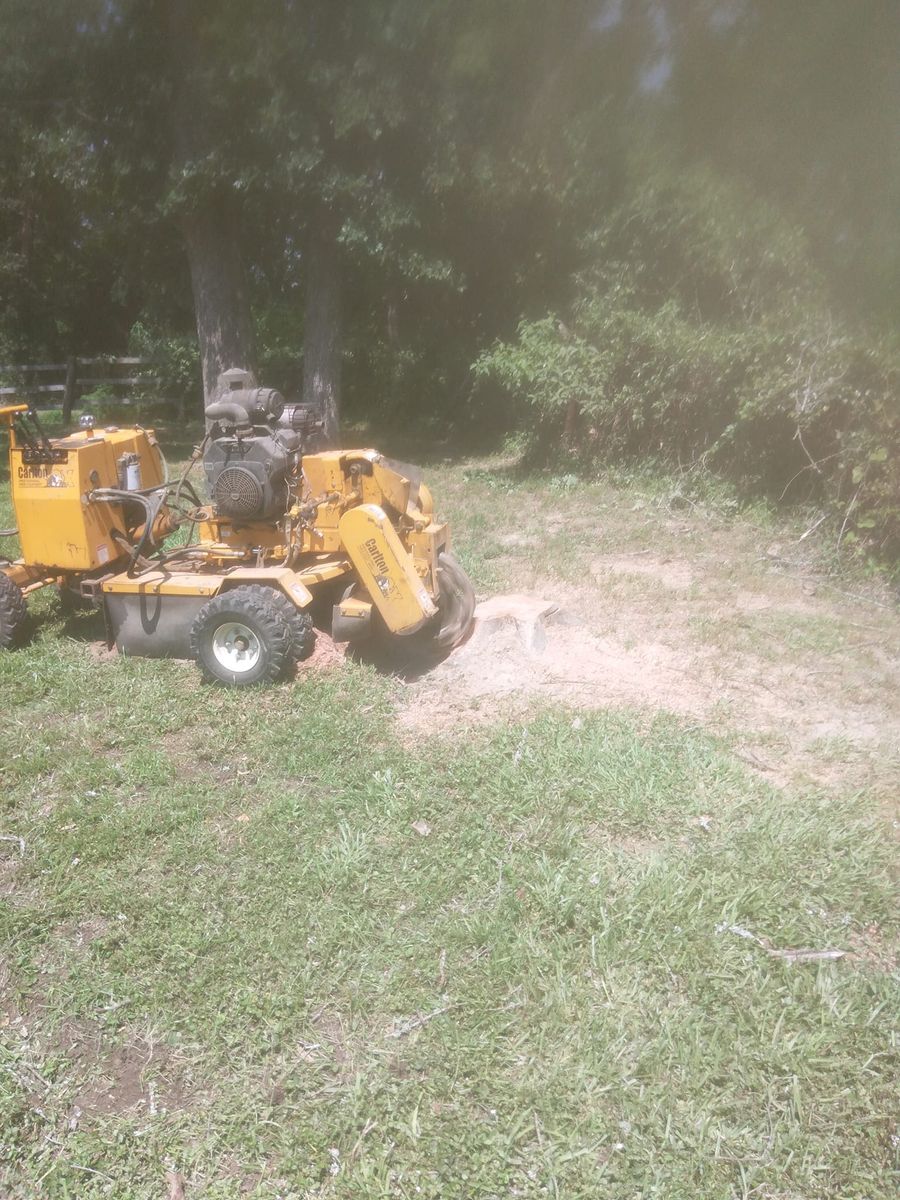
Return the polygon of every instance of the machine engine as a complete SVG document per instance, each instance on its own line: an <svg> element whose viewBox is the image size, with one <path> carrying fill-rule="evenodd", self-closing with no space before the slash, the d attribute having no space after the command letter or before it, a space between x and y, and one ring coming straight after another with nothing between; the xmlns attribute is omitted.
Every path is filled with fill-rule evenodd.
<svg viewBox="0 0 900 1200"><path fill-rule="evenodd" d="M209 442L203 456L210 497L217 515L239 522L264 521L282 516L288 507L289 480L298 469L304 437L283 416L285 406L282 396L272 389L257 387L248 372L233 370L224 373L220 380L219 398L206 408Z"/></svg>

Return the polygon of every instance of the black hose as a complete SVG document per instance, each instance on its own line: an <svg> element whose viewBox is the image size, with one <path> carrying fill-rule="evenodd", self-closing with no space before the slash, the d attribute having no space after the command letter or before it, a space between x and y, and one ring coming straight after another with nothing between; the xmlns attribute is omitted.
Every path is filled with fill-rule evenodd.
<svg viewBox="0 0 900 1200"><path fill-rule="evenodd" d="M185 481L183 485L183 490L188 493L188 498L193 502L196 507L200 507L201 503L200 499L192 484ZM175 502L173 497L173 504Z"/></svg>
<svg viewBox="0 0 900 1200"><path fill-rule="evenodd" d="M114 528L110 534L122 552L131 556L133 547L127 536ZM141 567L142 572L153 569L155 564L150 560L141 556L133 560Z"/></svg>
<svg viewBox="0 0 900 1200"><path fill-rule="evenodd" d="M126 571L129 577L133 577L135 566L152 538L153 526L166 499L167 485L162 485L146 496L143 491L135 491L113 488L97 489L90 493L90 499L97 502L114 503L134 502L141 505L145 512L145 521L142 534L137 544L131 551L131 559Z"/></svg>
<svg viewBox="0 0 900 1200"><path fill-rule="evenodd" d="M134 568L143 555L143 551L153 539L153 527L161 509L166 500L166 491L161 491L154 506L152 498L148 503L148 517L141 537L133 552L131 561L126 571L129 576L134 575Z"/></svg>

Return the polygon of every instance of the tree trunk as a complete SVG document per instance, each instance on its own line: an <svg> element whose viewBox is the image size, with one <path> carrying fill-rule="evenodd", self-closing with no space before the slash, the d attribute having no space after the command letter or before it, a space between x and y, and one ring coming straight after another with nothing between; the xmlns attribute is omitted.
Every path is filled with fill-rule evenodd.
<svg viewBox="0 0 900 1200"><path fill-rule="evenodd" d="M311 214L307 246L306 287L304 325L303 402L317 407L321 411L324 423L324 438L327 445L337 447L340 443L341 346L342 340L341 311L340 251L337 241L340 223L333 213L320 203Z"/></svg>
<svg viewBox="0 0 900 1200"><path fill-rule="evenodd" d="M579 432L580 412L580 406L576 400L570 399L567 404L565 412L563 439L564 445L568 450L573 451L577 448Z"/></svg>
<svg viewBox="0 0 900 1200"><path fill-rule="evenodd" d="M62 410L62 421L66 426L71 420L75 399L77 380L77 360L74 354L67 358L67 363Z"/></svg>
<svg viewBox="0 0 900 1200"><path fill-rule="evenodd" d="M212 402L219 373L233 366L255 371L255 351L251 318L240 253L236 203L231 191L219 181L203 180L200 172L200 185L180 219L190 270L203 378L204 408ZM208 16L215 7L206 0L170 0L165 4L173 77L172 119L174 167L189 176L196 173L198 165L219 150L225 136L209 92L216 86L216 47Z"/></svg>
<svg viewBox="0 0 900 1200"><path fill-rule="evenodd" d="M238 248L236 216L227 197L216 196L209 199L182 220L191 277L203 380L204 408L211 403L219 374L233 366L252 371L256 368L252 325Z"/></svg>

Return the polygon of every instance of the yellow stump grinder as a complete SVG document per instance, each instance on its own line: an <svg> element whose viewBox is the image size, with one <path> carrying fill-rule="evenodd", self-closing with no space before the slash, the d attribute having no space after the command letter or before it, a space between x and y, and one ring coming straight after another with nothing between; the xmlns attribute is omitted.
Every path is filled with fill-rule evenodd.
<svg viewBox="0 0 900 1200"><path fill-rule="evenodd" d="M425 654L444 653L467 636L474 613L474 594L467 576L451 553L449 527L435 518L431 494L415 468L393 462L371 449L304 452L309 432L308 410L286 405L278 392L257 386L248 372L226 371L216 400L206 409L207 432L180 478L171 480L154 431L139 426L98 428L84 416L79 431L60 438L47 438L35 413L24 403L0 407L0 422L8 427L11 489L22 556L14 561L0 559L0 650L14 645L25 625L27 594L47 586L103 610L110 642L124 655L192 657L208 681L239 686L276 681L311 651L316 632L310 610L326 601L334 640L355 642L373 637L397 639ZM208 500L201 500L190 479L191 468L202 463Z"/></svg>

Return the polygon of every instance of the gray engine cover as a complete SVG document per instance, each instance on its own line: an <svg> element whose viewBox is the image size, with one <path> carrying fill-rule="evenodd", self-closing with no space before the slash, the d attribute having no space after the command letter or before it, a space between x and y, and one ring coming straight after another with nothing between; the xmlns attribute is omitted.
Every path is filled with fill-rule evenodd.
<svg viewBox="0 0 900 1200"><path fill-rule="evenodd" d="M259 521L279 516L285 511L287 498L286 477L294 457L291 434L284 438L266 432L243 437L223 436L211 441L203 457L210 497L218 514L239 521Z"/></svg>

